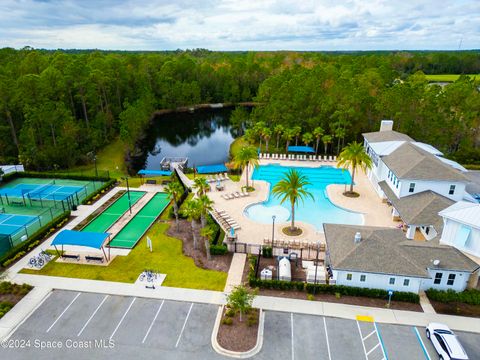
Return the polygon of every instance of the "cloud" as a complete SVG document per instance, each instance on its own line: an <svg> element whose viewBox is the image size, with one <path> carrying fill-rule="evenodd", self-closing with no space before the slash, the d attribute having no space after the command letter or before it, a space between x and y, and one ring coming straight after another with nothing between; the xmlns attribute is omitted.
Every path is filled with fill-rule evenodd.
<svg viewBox="0 0 480 360"><path fill-rule="evenodd" d="M363 50L386 49L457 49L460 41L464 49L477 48L480 43L480 2L476 0L462 0L440 4L437 0L426 1L408 0L397 2L382 0L306 0L299 2L288 0L180 0L176 1L154 0L147 1L139 0L1 0L0 5L0 46L50 48L87 48L141 50L156 50L200 47L215 50Z"/></svg>

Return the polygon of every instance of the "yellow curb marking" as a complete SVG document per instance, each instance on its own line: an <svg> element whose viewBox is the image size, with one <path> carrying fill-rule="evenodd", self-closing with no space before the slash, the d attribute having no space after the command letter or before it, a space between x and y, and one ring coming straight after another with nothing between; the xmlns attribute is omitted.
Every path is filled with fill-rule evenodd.
<svg viewBox="0 0 480 360"><path fill-rule="evenodd" d="M374 318L371 316L361 315L357 315L356 317L357 321L370 322L374 322Z"/></svg>

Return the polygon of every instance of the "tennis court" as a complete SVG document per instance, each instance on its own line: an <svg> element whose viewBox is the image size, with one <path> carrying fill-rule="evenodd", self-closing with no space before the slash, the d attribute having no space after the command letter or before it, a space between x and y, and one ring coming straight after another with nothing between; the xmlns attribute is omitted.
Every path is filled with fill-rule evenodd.
<svg viewBox="0 0 480 360"><path fill-rule="evenodd" d="M97 181L88 181L64 179L23 178L18 178L0 186L0 206L7 207L28 207L59 208L65 211L72 208L73 204L78 205L84 199L100 187L104 183ZM5 212L16 213L7 208Z"/></svg>
<svg viewBox="0 0 480 360"><path fill-rule="evenodd" d="M127 248L133 248L138 241L146 232L167 206L170 201L167 194L163 193L157 193L127 224L112 240L109 245L112 247Z"/></svg>
<svg viewBox="0 0 480 360"><path fill-rule="evenodd" d="M124 215L129 208L129 204L128 193L126 192L112 204L85 226L81 231L94 232L105 232L116 222ZM145 195L145 192L139 191L130 191L130 197L132 206L142 197Z"/></svg>
<svg viewBox="0 0 480 360"><path fill-rule="evenodd" d="M17 215L11 214L0 214L0 256L4 253L21 242L27 239L27 237L37 231L41 226L41 222L38 216Z"/></svg>

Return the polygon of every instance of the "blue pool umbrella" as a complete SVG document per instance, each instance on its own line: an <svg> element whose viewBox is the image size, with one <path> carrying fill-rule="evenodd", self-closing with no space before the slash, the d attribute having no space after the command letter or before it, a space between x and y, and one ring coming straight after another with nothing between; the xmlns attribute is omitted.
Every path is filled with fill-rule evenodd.
<svg viewBox="0 0 480 360"><path fill-rule="evenodd" d="M234 237L235 233L235 231L233 227L230 229L230 233L231 237Z"/></svg>
<svg viewBox="0 0 480 360"><path fill-rule="evenodd" d="M217 186L220 187L221 185L221 184L220 180L217 180Z"/></svg>

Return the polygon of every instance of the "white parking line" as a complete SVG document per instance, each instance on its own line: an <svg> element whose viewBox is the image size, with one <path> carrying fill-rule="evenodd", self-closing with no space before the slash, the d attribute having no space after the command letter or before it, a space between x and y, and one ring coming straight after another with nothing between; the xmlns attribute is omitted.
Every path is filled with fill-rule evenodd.
<svg viewBox="0 0 480 360"><path fill-rule="evenodd" d="M149 327L145 336L142 341L142 344L145 343L146 340L160 312L163 306L164 302L164 300L163 299L151 323Z"/></svg>
<svg viewBox="0 0 480 360"><path fill-rule="evenodd" d="M367 357L368 357L369 354L370 356L370 352L371 353L380 346L380 343L376 343L378 344L374 346L371 350L366 353Z"/></svg>
<svg viewBox="0 0 480 360"><path fill-rule="evenodd" d="M363 336L361 332L360 326L358 320L356 321L360 337L360 339L363 339ZM365 358L368 360L368 356L366 350L365 345L363 341L361 341L362 343L363 351L364 349Z"/></svg>
<svg viewBox="0 0 480 360"><path fill-rule="evenodd" d="M291 354L292 360L296 359L295 358L294 351L294 330L293 317L293 313L291 313Z"/></svg>
<svg viewBox="0 0 480 360"><path fill-rule="evenodd" d="M191 305L188 312L183 325L180 333L176 343L175 348L177 348L179 344L183 333L187 323L189 317L194 304L195 303L191 303Z"/></svg>
<svg viewBox="0 0 480 360"><path fill-rule="evenodd" d="M107 299L109 296L110 295L106 295L98 306L87 321L77 335L77 337L81 335L89 323L93 318L96 314L100 308Z"/></svg>
<svg viewBox="0 0 480 360"><path fill-rule="evenodd" d="M46 331L48 333L60 319L81 294L80 291L74 298L67 306L63 311L56 319Z"/></svg>
<svg viewBox="0 0 480 360"><path fill-rule="evenodd" d="M368 339L371 335L375 334L376 330L373 330L372 332L362 339L364 341Z"/></svg>
<svg viewBox="0 0 480 360"><path fill-rule="evenodd" d="M332 360L330 350L328 334L326 322L326 318L324 316L323 318L325 331L327 347L328 356L329 360Z"/></svg>
<svg viewBox="0 0 480 360"><path fill-rule="evenodd" d="M127 309L120 320L112 334L111 333L110 340L111 340L117 331L124 320L126 316L130 310L132 306L136 300L136 297L134 297Z"/></svg>

